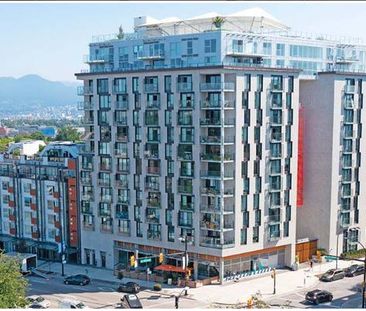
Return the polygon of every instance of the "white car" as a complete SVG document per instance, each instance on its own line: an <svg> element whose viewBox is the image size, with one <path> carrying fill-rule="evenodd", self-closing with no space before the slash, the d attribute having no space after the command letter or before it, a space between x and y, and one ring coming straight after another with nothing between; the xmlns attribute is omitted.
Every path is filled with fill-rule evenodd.
<svg viewBox="0 0 366 311"><path fill-rule="evenodd" d="M69 299L64 299L60 301L59 302L59 308L62 309L82 309L89 308L82 302L77 300Z"/></svg>
<svg viewBox="0 0 366 311"><path fill-rule="evenodd" d="M39 309L45 308L49 308L50 306L50 301L47 300L41 296L34 295L32 296L28 296L26 299L28 303L28 308L41 308Z"/></svg>

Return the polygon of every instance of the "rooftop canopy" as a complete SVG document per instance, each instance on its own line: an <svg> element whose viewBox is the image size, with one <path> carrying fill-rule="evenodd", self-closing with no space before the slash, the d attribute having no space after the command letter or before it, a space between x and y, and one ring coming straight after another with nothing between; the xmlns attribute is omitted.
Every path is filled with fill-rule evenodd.
<svg viewBox="0 0 366 311"><path fill-rule="evenodd" d="M267 12L260 8L254 8L240 11L228 15L215 12L211 12L183 20L176 17L172 17L159 20L149 17L139 17L135 18L135 32L149 32L158 35L173 35L191 33L210 31L220 29L230 31L246 32L277 31L285 31L290 29L290 28L272 16Z"/></svg>

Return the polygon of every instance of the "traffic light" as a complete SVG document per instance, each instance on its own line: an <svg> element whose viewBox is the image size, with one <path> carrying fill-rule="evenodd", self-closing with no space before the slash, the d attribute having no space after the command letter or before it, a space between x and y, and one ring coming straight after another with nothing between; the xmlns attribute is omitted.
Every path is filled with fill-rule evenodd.
<svg viewBox="0 0 366 311"><path fill-rule="evenodd" d="M131 267L135 267L135 262L136 264L135 257L133 254L130 258L130 265Z"/></svg>
<svg viewBox="0 0 366 311"><path fill-rule="evenodd" d="M276 274L276 270L274 269L273 269L271 274L271 278L275 278Z"/></svg>
<svg viewBox="0 0 366 311"><path fill-rule="evenodd" d="M159 262L160 264L163 263L164 259L164 255L165 254L161 253L159 255Z"/></svg>

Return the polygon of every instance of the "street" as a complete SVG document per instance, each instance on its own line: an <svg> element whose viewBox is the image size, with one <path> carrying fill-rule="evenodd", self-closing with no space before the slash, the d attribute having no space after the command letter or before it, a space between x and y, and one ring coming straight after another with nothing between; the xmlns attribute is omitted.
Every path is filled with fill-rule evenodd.
<svg viewBox="0 0 366 311"><path fill-rule="evenodd" d="M63 284L63 278L58 275L51 275L49 280L33 276L27 277L29 284L27 295L40 295L51 302L51 308L58 308L58 302L62 299L69 298L77 300L82 302L89 307L97 309L104 308L114 308L124 294L115 291L117 284L96 280L92 280L90 284L85 286L69 285ZM144 290L137 294L144 308L174 308L174 294L179 294L182 290L177 288L177 292L166 294L162 292L155 292L151 290ZM179 308L203 308L207 307L207 304L188 297L182 296L179 301Z"/></svg>
<svg viewBox="0 0 366 311"><path fill-rule="evenodd" d="M361 292L357 290L357 286L363 281L363 275L358 276L349 278L345 277L344 279L332 282L323 282L319 281L314 287L304 289L300 287L294 290L294 292L277 296L273 298L265 299L270 305L288 305L289 307L300 308L361 308L362 297ZM334 298L332 302L315 305L305 301L304 297L307 292L314 289L323 289L332 293Z"/></svg>

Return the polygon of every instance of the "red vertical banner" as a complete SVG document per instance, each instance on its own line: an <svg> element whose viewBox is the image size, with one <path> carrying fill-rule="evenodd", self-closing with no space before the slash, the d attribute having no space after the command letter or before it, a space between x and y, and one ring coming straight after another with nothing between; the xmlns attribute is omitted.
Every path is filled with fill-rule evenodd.
<svg viewBox="0 0 366 311"><path fill-rule="evenodd" d="M300 103L299 111L299 115L298 134L298 161L297 182L297 207L302 207L303 205L303 188L304 184L303 177L303 157L304 129L304 114L303 107Z"/></svg>

